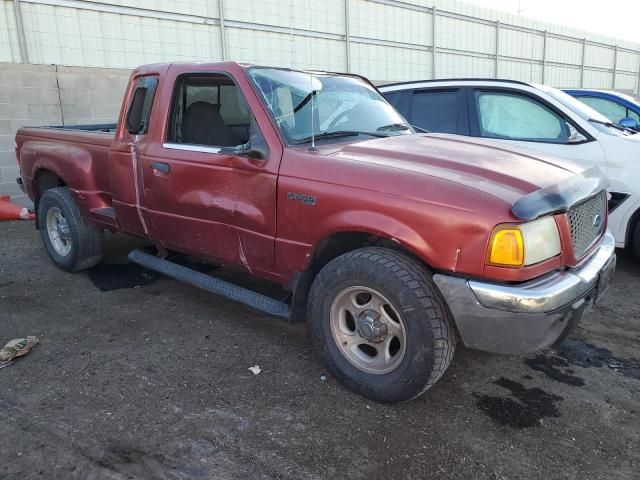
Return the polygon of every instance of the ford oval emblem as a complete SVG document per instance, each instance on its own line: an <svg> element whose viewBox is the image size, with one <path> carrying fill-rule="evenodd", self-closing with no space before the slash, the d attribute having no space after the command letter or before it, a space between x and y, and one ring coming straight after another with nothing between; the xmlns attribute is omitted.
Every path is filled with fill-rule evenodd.
<svg viewBox="0 0 640 480"><path fill-rule="evenodd" d="M602 224L602 219L601 215L597 214L593 217L592 223L595 228L599 228Z"/></svg>

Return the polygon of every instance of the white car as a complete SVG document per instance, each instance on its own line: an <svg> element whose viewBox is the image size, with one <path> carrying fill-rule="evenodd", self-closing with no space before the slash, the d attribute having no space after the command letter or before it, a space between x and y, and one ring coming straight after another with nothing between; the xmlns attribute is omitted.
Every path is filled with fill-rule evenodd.
<svg viewBox="0 0 640 480"><path fill-rule="evenodd" d="M379 88L388 101L397 108L410 124L430 132L448 133L493 139L521 147L532 148L588 166L596 166L606 173L610 183L609 215L609 228L614 235L617 247L632 246L640 259L640 135L613 124L598 112L558 89L516 81L504 80L471 80L446 80L420 81L386 85Z"/></svg>

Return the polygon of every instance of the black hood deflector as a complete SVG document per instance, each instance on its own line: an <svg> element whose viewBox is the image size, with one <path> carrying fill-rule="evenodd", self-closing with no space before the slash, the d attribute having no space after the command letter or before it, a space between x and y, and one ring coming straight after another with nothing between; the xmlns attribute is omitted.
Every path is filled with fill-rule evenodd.
<svg viewBox="0 0 640 480"><path fill-rule="evenodd" d="M566 212L573 206L603 191L609 186L609 182L598 167L593 167L559 183L533 192L516 200L511 209L513 215L522 220L529 221L546 215Z"/></svg>

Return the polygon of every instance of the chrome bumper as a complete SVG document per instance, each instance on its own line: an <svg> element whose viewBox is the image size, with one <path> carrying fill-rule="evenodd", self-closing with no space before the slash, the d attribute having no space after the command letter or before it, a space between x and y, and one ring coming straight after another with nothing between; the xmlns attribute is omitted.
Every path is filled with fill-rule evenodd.
<svg viewBox="0 0 640 480"><path fill-rule="evenodd" d="M615 267L615 241L610 233L606 232L597 249L584 263L575 269L555 272L525 283L514 285L490 283L438 274L433 277L448 304L463 342L467 347L502 353L527 353L547 347L563 338L581 318L586 310L600 298L606 289Z"/></svg>

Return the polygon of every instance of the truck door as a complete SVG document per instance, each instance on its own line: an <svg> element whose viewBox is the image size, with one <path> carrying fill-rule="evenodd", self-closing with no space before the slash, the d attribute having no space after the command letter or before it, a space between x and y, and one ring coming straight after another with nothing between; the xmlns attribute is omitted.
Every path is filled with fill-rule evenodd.
<svg viewBox="0 0 640 480"><path fill-rule="evenodd" d="M140 170L137 160L137 143L144 143L149 131L149 123L159 80L159 74L135 76L131 82L125 98L124 120L119 127L119 133L115 140L109 153L109 165L108 172L112 199L113 217L117 219L119 226L126 232L141 236L148 236L148 231L145 219L145 212L140 207L141 194L140 187Z"/></svg>
<svg viewBox="0 0 640 480"><path fill-rule="evenodd" d="M276 217L276 190L279 153L269 153L259 128L241 90L231 76L225 73L188 73L177 76L174 82L166 81L162 103L170 105L165 128L157 127L163 140L138 145L143 187L142 206L149 220L150 236L167 248L187 252L219 261L243 266L249 270L271 271L273 267ZM264 146L257 158L246 153L246 147L251 143Z"/></svg>

